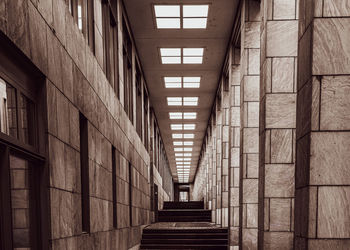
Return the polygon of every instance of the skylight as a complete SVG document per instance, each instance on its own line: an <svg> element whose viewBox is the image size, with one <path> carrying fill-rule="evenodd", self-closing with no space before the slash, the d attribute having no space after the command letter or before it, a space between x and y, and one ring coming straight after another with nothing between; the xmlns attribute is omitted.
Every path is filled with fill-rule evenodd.
<svg viewBox="0 0 350 250"><path fill-rule="evenodd" d="M182 64L180 63L187 64L202 64L203 60L203 58L204 48L160 48L160 53L162 64Z"/></svg>
<svg viewBox="0 0 350 250"><path fill-rule="evenodd" d="M168 106L197 106L198 104L198 97L167 97L167 100Z"/></svg>
<svg viewBox="0 0 350 250"><path fill-rule="evenodd" d="M207 26L207 22L209 7L209 5L154 5L154 10L156 19L157 29L179 29L181 28L186 29L205 29ZM182 12L180 11L180 7L182 7Z"/></svg>
<svg viewBox="0 0 350 250"><path fill-rule="evenodd" d="M175 146L182 146L183 144L183 142L181 141L174 141L173 144Z"/></svg>
<svg viewBox="0 0 350 250"><path fill-rule="evenodd" d="M181 112L169 112L169 115L170 119L183 119L183 113Z"/></svg>
<svg viewBox="0 0 350 250"><path fill-rule="evenodd" d="M195 124L170 124L171 130L194 130L196 126Z"/></svg>
<svg viewBox="0 0 350 250"><path fill-rule="evenodd" d="M193 141L184 141L183 144L185 146L193 146Z"/></svg>
<svg viewBox="0 0 350 250"><path fill-rule="evenodd" d="M197 112L184 112L183 115L183 119L196 119L197 117Z"/></svg>
<svg viewBox="0 0 350 250"><path fill-rule="evenodd" d="M192 153L184 153L183 156L187 157L192 156Z"/></svg>
<svg viewBox="0 0 350 250"><path fill-rule="evenodd" d="M192 133L188 134L172 134L172 138L175 139L183 139L181 138L188 139L192 139L194 138L194 134L190 134Z"/></svg>
<svg viewBox="0 0 350 250"><path fill-rule="evenodd" d="M175 157L180 157L185 155L182 153L175 153Z"/></svg>
<svg viewBox="0 0 350 250"><path fill-rule="evenodd" d="M164 77L165 88L198 88L200 87L200 83L201 77Z"/></svg>
<svg viewBox="0 0 350 250"><path fill-rule="evenodd" d="M169 112L169 115L170 119L196 119L197 115L197 113L195 112Z"/></svg>

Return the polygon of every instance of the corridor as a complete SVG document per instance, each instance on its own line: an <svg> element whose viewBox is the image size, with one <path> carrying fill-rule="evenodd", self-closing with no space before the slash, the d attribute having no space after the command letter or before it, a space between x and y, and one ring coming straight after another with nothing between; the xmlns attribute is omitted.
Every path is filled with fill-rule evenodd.
<svg viewBox="0 0 350 250"><path fill-rule="evenodd" d="M140 249L319 250L350 250L350 0L45 0L0 0L0 250L136 250Z"/></svg>

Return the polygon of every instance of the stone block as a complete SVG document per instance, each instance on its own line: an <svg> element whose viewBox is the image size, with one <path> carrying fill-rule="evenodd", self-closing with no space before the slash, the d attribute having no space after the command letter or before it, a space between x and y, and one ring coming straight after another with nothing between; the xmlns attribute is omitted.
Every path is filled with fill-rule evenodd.
<svg viewBox="0 0 350 250"><path fill-rule="evenodd" d="M293 143L293 136L292 129L272 129L271 132L271 163L292 163L292 154L294 146Z"/></svg>
<svg viewBox="0 0 350 250"><path fill-rule="evenodd" d="M62 53L61 51L62 49L60 43L49 28L47 28L47 33L48 55L48 77L53 84L60 90L62 90L62 56L61 58Z"/></svg>
<svg viewBox="0 0 350 250"><path fill-rule="evenodd" d="M322 78L321 91L320 122L320 130L350 130L350 97L349 99L350 91L350 76L325 76Z"/></svg>
<svg viewBox="0 0 350 250"><path fill-rule="evenodd" d="M245 32L244 37L245 41L244 42L244 48L259 48L260 46L260 22L245 22L244 24L245 28Z"/></svg>
<svg viewBox="0 0 350 250"><path fill-rule="evenodd" d="M291 227L291 200L289 199L284 199L272 198L274 199L270 199L270 231L290 231Z"/></svg>
<svg viewBox="0 0 350 250"><path fill-rule="evenodd" d="M258 128L244 128L243 131L243 153L258 153L259 147L259 133Z"/></svg>
<svg viewBox="0 0 350 250"><path fill-rule="evenodd" d="M266 94L266 128L295 128L296 116L296 94Z"/></svg>
<svg viewBox="0 0 350 250"><path fill-rule="evenodd" d="M348 250L350 245L350 240L348 239L309 239L308 244L308 248L311 250L328 250L332 249L341 250Z"/></svg>
<svg viewBox="0 0 350 250"><path fill-rule="evenodd" d="M296 1L290 0L291 1L281 0L274 0L273 5L273 18L274 20L278 20L295 19L296 9L297 6Z"/></svg>
<svg viewBox="0 0 350 250"><path fill-rule="evenodd" d="M258 203L258 179L243 179L243 203Z"/></svg>
<svg viewBox="0 0 350 250"><path fill-rule="evenodd" d="M49 136L49 143L50 175L50 184L54 187L60 188L63 189L65 188L65 171L64 150L64 144L56 138L52 136Z"/></svg>
<svg viewBox="0 0 350 250"><path fill-rule="evenodd" d="M248 127L259 127L259 102L248 102L247 105L247 111Z"/></svg>
<svg viewBox="0 0 350 250"><path fill-rule="evenodd" d="M350 74L350 60L347 59L350 57L350 36L348 35L350 32L350 18L324 18L320 19L315 19L313 25L314 29L313 38L314 39L313 46L313 58L312 69L313 75L323 75L346 74Z"/></svg>
<svg viewBox="0 0 350 250"><path fill-rule="evenodd" d="M242 229L242 249L246 250L249 249L258 249L257 241L258 235L258 230L256 229L244 229L246 228Z"/></svg>
<svg viewBox="0 0 350 250"><path fill-rule="evenodd" d="M268 21L266 28L267 35L266 48L266 57L283 56L297 56L298 34L298 20L292 21Z"/></svg>
<svg viewBox="0 0 350 250"><path fill-rule="evenodd" d="M317 236L320 238L350 238L350 187L348 186L340 187L342 186L336 187L326 186L328 187L319 187L318 198L318 209L317 232Z"/></svg>
<svg viewBox="0 0 350 250"><path fill-rule="evenodd" d="M273 58L272 61L272 92L275 93L291 93L293 92L294 82L294 63L295 59L293 57L289 57L287 58Z"/></svg>
<svg viewBox="0 0 350 250"><path fill-rule="evenodd" d="M294 197L294 164L265 164L265 197Z"/></svg>
<svg viewBox="0 0 350 250"><path fill-rule="evenodd" d="M55 34L62 44L64 47L66 44L66 27L65 23L66 15L70 15L70 13L66 12L67 5L66 5L65 1L61 0L49 0L52 1L53 23L53 27L55 31ZM73 37L69 37L70 40Z"/></svg>
<svg viewBox="0 0 350 250"><path fill-rule="evenodd" d="M350 1L348 0L336 1L338 0L324 0L323 3L323 16L326 17L349 17L350 15Z"/></svg>
<svg viewBox="0 0 350 250"><path fill-rule="evenodd" d="M48 24L51 25L53 20L53 2L56 2L51 0L45 0L47 1L40 0L42 1L38 1L37 7L40 13Z"/></svg>
<svg viewBox="0 0 350 250"><path fill-rule="evenodd" d="M248 75L259 75L260 71L260 49L249 49L248 52Z"/></svg>
<svg viewBox="0 0 350 250"><path fill-rule="evenodd" d="M285 249L292 250L293 248L293 233L291 232L265 232L264 235L264 249L269 250L281 249Z"/></svg>
<svg viewBox="0 0 350 250"><path fill-rule="evenodd" d="M72 236L73 234L73 225L72 214L73 216L72 207L72 194L68 192L62 191L60 193L60 204L59 208L60 214L60 220L59 226L60 224L60 237L65 237Z"/></svg>
<svg viewBox="0 0 350 250"><path fill-rule="evenodd" d="M257 228L258 226L258 204L248 204L246 205L247 213L247 227L250 228Z"/></svg>
<svg viewBox="0 0 350 250"><path fill-rule="evenodd" d="M68 99L72 102L73 102L73 64L72 60L69 56L67 52L64 50L62 50L62 86L63 92Z"/></svg>
<svg viewBox="0 0 350 250"><path fill-rule="evenodd" d="M243 94L244 102L251 101L259 101L259 76L245 76L244 81Z"/></svg>
<svg viewBox="0 0 350 250"><path fill-rule="evenodd" d="M57 136L57 102L56 89L53 84L49 81L47 79L46 83L47 95L47 110L48 128L48 132L52 134L53 135Z"/></svg>
<svg viewBox="0 0 350 250"><path fill-rule="evenodd" d="M310 157L310 185L350 185L350 170L349 168L350 156L349 152L350 148L350 132L322 132L316 133L316 132L311 134Z"/></svg>
<svg viewBox="0 0 350 250"><path fill-rule="evenodd" d="M58 126L57 124L58 132L58 137L63 141L67 143L69 142L70 123L69 122L69 102L61 92L57 92L57 118Z"/></svg>
<svg viewBox="0 0 350 250"><path fill-rule="evenodd" d="M259 166L258 167L259 163L258 154L247 154L247 178L258 178Z"/></svg>

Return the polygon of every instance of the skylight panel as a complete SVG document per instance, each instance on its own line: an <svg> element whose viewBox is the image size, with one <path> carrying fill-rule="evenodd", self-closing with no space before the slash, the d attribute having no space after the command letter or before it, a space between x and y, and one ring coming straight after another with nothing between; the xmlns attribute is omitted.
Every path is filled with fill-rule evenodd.
<svg viewBox="0 0 350 250"><path fill-rule="evenodd" d="M202 64L203 60L203 58L201 57L183 57L183 64Z"/></svg>
<svg viewBox="0 0 350 250"><path fill-rule="evenodd" d="M207 25L207 18L183 18L183 28L186 29L206 29Z"/></svg>
<svg viewBox="0 0 350 250"><path fill-rule="evenodd" d="M183 124L183 129L186 130L194 130L196 126L195 124Z"/></svg>
<svg viewBox="0 0 350 250"><path fill-rule="evenodd" d="M184 161L191 161L191 158L183 158Z"/></svg>
<svg viewBox="0 0 350 250"><path fill-rule="evenodd" d="M193 139L194 138L194 134L183 134L183 138L186 139Z"/></svg>
<svg viewBox="0 0 350 250"><path fill-rule="evenodd" d="M183 119L183 113L181 112L169 112L169 115L170 119Z"/></svg>
<svg viewBox="0 0 350 250"><path fill-rule="evenodd" d="M183 148L183 151L190 152L192 151L192 148Z"/></svg>
<svg viewBox="0 0 350 250"><path fill-rule="evenodd" d="M162 57L165 56L181 56L181 49L179 48L160 48L160 52Z"/></svg>
<svg viewBox="0 0 350 250"><path fill-rule="evenodd" d="M173 144L175 146L182 146L183 144L183 142L181 141L174 141Z"/></svg>
<svg viewBox="0 0 350 250"><path fill-rule="evenodd" d="M209 5L183 5L183 17L207 17L208 15L208 13Z"/></svg>
<svg viewBox="0 0 350 250"><path fill-rule="evenodd" d="M172 138L175 139L182 139L183 138L183 134L172 134Z"/></svg>
<svg viewBox="0 0 350 250"><path fill-rule="evenodd" d="M180 5L155 5L154 8L155 12L155 16L158 17L180 17ZM188 10L191 8L187 8Z"/></svg>
<svg viewBox="0 0 350 250"><path fill-rule="evenodd" d="M176 158L176 161L183 161L184 158Z"/></svg>
<svg viewBox="0 0 350 250"><path fill-rule="evenodd" d="M183 150L183 148L174 148L174 151L177 152L182 152Z"/></svg>
<svg viewBox="0 0 350 250"><path fill-rule="evenodd" d="M182 104L182 97L167 97L168 106L181 106Z"/></svg>
<svg viewBox="0 0 350 250"><path fill-rule="evenodd" d="M182 81L181 77L164 77L165 87L168 88L181 88L182 86Z"/></svg>
<svg viewBox="0 0 350 250"><path fill-rule="evenodd" d="M183 153L184 158L185 157L192 156L192 153Z"/></svg>
<svg viewBox="0 0 350 250"><path fill-rule="evenodd" d="M197 113L195 112L184 112L183 115L183 119L196 119L197 117Z"/></svg>
<svg viewBox="0 0 350 250"><path fill-rule="evenodd" d="M181 64L181 57L161 57L162 63L163 64Z"/></svg>
<svg viewBox="0 0 350 250"><path fill-rule="evenodd" d="M156 22L158 30L159 29L180 29L180 18L156 18Z"/></svg>
<svg viewBox="0 0 350 250"><path fill-rule="evenodd" d="M199 88L200 86L200 81L201 77L183 77L183 88Z"/></svg>
<svg viewBox="0 0 350 250"><path fill-rule="evenodd" d="M197 106L198 104L198 97L184 97L183 100L183 105L186 106Z"/></svg>
<svg viewBox="0 0 350 250"><path fill-rule="evenodd" d="M184 57L189 56L203 56L203 52L205 50L202 48L183 48L183 55Z"/></svg>
<svg viewBox="0 0 350 250"><path fill-rule="evenodd" d="M185 141L184 140L183 145L188 146L193 146L193 141Z"/></svg>
<svg viewBox="0 0 350 250"><path fill-rule="evenodd" d="M185 155L182 153L175 153L175 157L181 157Z"/></svg>
<svg viewBox="0 0 350 250"><path fill-rule="evenodd" d="M171 129L172 130L183 130L183 124L172 124L170 125Z"/></svg>

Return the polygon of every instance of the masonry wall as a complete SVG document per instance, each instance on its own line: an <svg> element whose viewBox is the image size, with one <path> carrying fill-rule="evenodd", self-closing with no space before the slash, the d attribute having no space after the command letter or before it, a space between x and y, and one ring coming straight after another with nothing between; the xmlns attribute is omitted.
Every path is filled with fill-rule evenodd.
<svg viewBox="0 0 350 250"><path fill-rule="evenodd" d="M151 223L152 214L151 207L151 186L152 182L150 156L144 145L147 138L139 135L124 110L122 56L122 31L121 18L124 13L121 1L117 2L118 21L119 81L120 100L108 81L103 70L102 17L102 0L94 0L95 50L94 54L73 18L64 0L5 0L0 3L0 29L39 69L46 77L45 83L46 95L47 115L47 124L46 139L48 144L46 159L51 177L47 180L49 191L49 221L50 229L49 236L51 249L134 249L140 242L141 233L144 226ZM88 161L90 204L90 233L82 232L81 173L80 159L79 112L88 119ZM162 182L163 176L167 175L166 192L163 185L158 186L164 200L171 199L172 180L168 178L169 172L159 175L158 170L153 170L158 182ZM112 146L115 146L116 182L116 204L113 206L112 174ZM133 46L133 72L135 72L137 54ZM113 225L113 207L116 207L117 222ZM136 104L132 116L136 119ZM135 91L135 78L132 87Z"/></svg>

